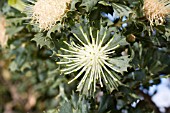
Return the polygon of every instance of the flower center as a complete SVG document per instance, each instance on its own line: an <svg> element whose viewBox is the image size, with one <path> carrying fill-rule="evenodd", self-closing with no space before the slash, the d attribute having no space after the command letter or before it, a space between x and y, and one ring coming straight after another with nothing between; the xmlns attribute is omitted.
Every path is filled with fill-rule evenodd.
<svg viewBox="0 0 170 113"><path fill-rule="evenodd" d="M84 58L83 56L82 60L87 60L85 61L90 62L88 63L92 66L100 65L101 60L103 59L104 60L105 59L105 55L104 52L101 51L101 47L100 49L97 45L89 45L85 47L84 46L84 50L82 54L84 54Z"/></svg>

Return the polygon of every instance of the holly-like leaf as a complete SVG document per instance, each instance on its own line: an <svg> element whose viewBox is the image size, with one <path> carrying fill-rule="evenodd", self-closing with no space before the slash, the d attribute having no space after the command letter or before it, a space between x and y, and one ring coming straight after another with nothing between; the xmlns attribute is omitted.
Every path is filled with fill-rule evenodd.
<svg viewBox="0 0 170 113"><path fill-rule="evenodd" d="M115 10L118 15L119 13L120 18L122 16L127 16L128 17L131 12L132 14L132 10L128 7L124 5L116 3L112 3L112 6L114 10Z"/></svg>
<svg viewBox="0 0 170 113"><path fill-rule="evenodd" d="M75 94L74 93L71 97L71 100L63 102L65 103L63 104L62 105L59 111L61 111L58 113L89 113L89 105L88 107L89 103L81 96L79 96Z"/></svg>
<svg viewBox="0 0 170 113"><path fill-rule="evenodd" d="M24 27L22 26L19 27L13 26L9 27L8 26L7 31L8 35L11 36L15 35L22 30L23 30Z"/></svg>
<svg viewBox="0 0 170 113"><path fill-rule="evenodd" d="M53 48L53 45L51 39L48 37L43 36L43 33L39 33L37 34L36 34L32 40L33 42L34 40L37 44L37 46L40 46L41 49L43 46L47 46L49 48Z"/></svg>
<svg viewBox="0 0 170 113"><path fill-rule="evenodd" d="M58 23L58 24L52 27L47 33L47 37L51 38L51 33L55 33L56 31L61 32L61 28L64 26L60 23Z"/></svg>
<svg viewBox="0 0 170 113"><path fill-rule="evenodd" d="M108 108L113 108L114 104L114 102L113 101L109 101L113 99L110 95L105 95L101 97L100 105L99 106L98 113L106 113L106 110L110 109Z"/></svg>
<svg viewBox="0 0 170 113"><path fill-rule="evenodd" d="M71 3L71 8L70 9L71 11L76 10L76 5L79 1L80 3L80 0L73 0Z"/></svg>
<svg viewBox="0 0 170 113"><path fill-rule="evenodd" d="M70 100L66 101L64 101L59 109L55 110L56 109L49 110L46 112L44 113L89 113L89 103L81 96L79 96L73 93L73 95L72 95Z"/></svg>
<svg viewBox="0 0 170 113"><path fill-rule="evenodd" d="M104 1L100 1L99 4L106 6L112 6L114 11L114 13L118 14L120 17L123 16L127 16L128 17L131 12L132 14L132 10L128 7L124 5L116 3L109 3Z"/></svg>
<svg viewBox="0 0 170 113"><path fill-rule="evenodd" d="M110 63L114 64L113 67L114 69L121 73L124 73L122 72L127 71L127 67L130 67L129 63L131 59L127 57L130 57L128 56L123 56L119 57L116 57L109 60Z"/></svg>
<svg viewBox="0 0 170 113"><path fill-rule="evenodd" d="M73 113L71 105L71 103L67 102L65 102L63 106L61 108L59 113Z"/></svg>
<svg viewBox="0 0 170 113"><path fill-rule="evenodd" d="M86 12L90 12L95 5L96 5L99 0L82 0L82 2L81 6L85 6L85 8Z"/></svg>

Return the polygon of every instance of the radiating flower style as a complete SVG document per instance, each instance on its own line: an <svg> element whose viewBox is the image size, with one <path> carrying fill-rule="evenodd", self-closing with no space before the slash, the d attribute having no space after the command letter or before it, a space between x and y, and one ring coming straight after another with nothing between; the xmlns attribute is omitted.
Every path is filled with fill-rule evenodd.
<svg viewBox="0 0 170 113"><path fill-rule="evenodd" d="M165 22L165 18L169 13L170 15L170 1L168 0L144 0L144 5L143 7L146 18L150 21L150 25L152 26L156 24L157 25L161 25Z"/></svg>
<svg viewBox="0 0 170 113"><path fill-rule="evenodd" d="M63 55L61 54L57 54L57 56L62 57L64 59L59 62L56 63L59 64L65 64L66 66L67 67L61 70L64 74L70 74L74 72L78 72L78 73L72 80L68 82L69 84L75 80L80 77L82 77L82 78L78 86L77 85L77 90L81 92L92 92L92 93L96 91L96 84L100 84L101 87L108 85L107 86L109 90L117 89L117 88L121 83L119 80L120 78L115 72L121 73L118 62L117 63L118 59L114 59L113 55L115 52L114 50L119 47L119 44L115 44L114 41L114 37L110 38L111 39L106 38L106 30L103 35L103 37L99 36L99 31L97 31L97 36L92 35L92 28L90 27L90 34L89 38L88 36L83 30L81 26L80 25L80 30L83 36L82 35L83 38L78 37L75 33L74 35L75 37L79 42L80 44L75 43L74 41L70 44L66 42L64 43L70 48L68 49L61 48L61 50L62 50L68 54ZM126 68L126 63L124 63L124 69L122 70L126 70L127 66ZM119 63L121 64L121 60Z"/></svg>
<svg viewBox="0 0 170 113"><path fill-rule="evenodd" d="M4 47L7 45L8 36L6 34L6 21L4 17L0 15L0 44L3 48Z"/></svg>
<svg viewBox="0 0 170 113"><path fill-rule="evenodd" d="M69 3L72 1L70 0L38 0L36 2L32 2L34 5L29 6L30 10L31 8L31 17L33 24L38 24L39 28L42 30L48 30L53 26L57 23L56 22L60 20L67 10L67 3Z"/></svg>

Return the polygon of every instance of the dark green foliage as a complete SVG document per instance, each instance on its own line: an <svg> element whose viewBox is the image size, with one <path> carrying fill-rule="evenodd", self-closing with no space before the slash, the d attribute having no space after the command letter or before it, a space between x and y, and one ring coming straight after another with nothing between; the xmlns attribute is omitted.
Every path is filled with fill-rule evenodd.
<svg viewBox="0 0 170 113"><path fill-rule="evenodd" d="M139 89L142 87L149 90L149 86L160 84L160 78L169 78L170 74L170 22L168 16L166 19L165 25L153 26L151 30L149 22L144 15L142 7L143 7L143 0L73 0L69 6L70 10L63 16L62 20L58 21L49 31L40 31L36 25L32 25L24 12L24 5L28 5L26 0L0 0L0 14L4 15L7 21L6 33L9 38L7 48L0 47L0 112L5 112L9 104L8 103L12 104L10 110L18 113L44 113L123 113L159 113L159 110L150 99L151 97ZM116 90L111 88L108 84L101 88L99 84L96 85L97 91L90 97L85 96L89 91L86 86L88 85L89 79L84 83L85 85L82 92L77 92L77 86L81 79L81 77L69 85L68 81L76 76L79 71L66 75L64 75L60 70L65 66L55 64L61 59L55 55L65 53L59 49L62 48L69 49L63 42L73 43L73 41L77 44L81 45L79 41L74 37L74 33L85 43L86 43L79 28L80 26L84 26L82 28L89 38L90 36L89 29L91 26L93 30L92 34L96 37L96 31L99 30L99 39L101 40L106 30L106 38L103 43L107 43L107 39L114 38L110 46L120 45L120 47L115 50L114 58L110 60L110 63L114 62L116 64L113 67L120 71L120 73L116 72L111 73L119 78L121 83ZM113 11L117 13L119 17L119 21L113 22L106 17L101 16L101 12L110 13L112 16ZM127 27L120 29L123 23L127 23ZM122 21L123 16L126 16L128 20ZM32 105L28 103L33 98ZM136 102L136 107L131 106ZM14 98L17 94L18 98ZM110 82L114 82L111 79ZM152 80L152 83L148 82Z"/></svg>

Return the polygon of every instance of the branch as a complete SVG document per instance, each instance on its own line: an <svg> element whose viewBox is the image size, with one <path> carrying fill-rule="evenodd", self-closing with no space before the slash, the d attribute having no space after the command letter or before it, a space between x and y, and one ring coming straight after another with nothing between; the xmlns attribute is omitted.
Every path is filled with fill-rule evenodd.
<svg viewBox="0 0 170 113"><path fill-rule="evenodd" d="M147 102L150 107L154 109L154 113L161 113L159 109L153 101L152 100L150 95L149 97L149 95L144 93L143 91L139 90L137 90L137 93L143 97L145 102Z"/></svg>

